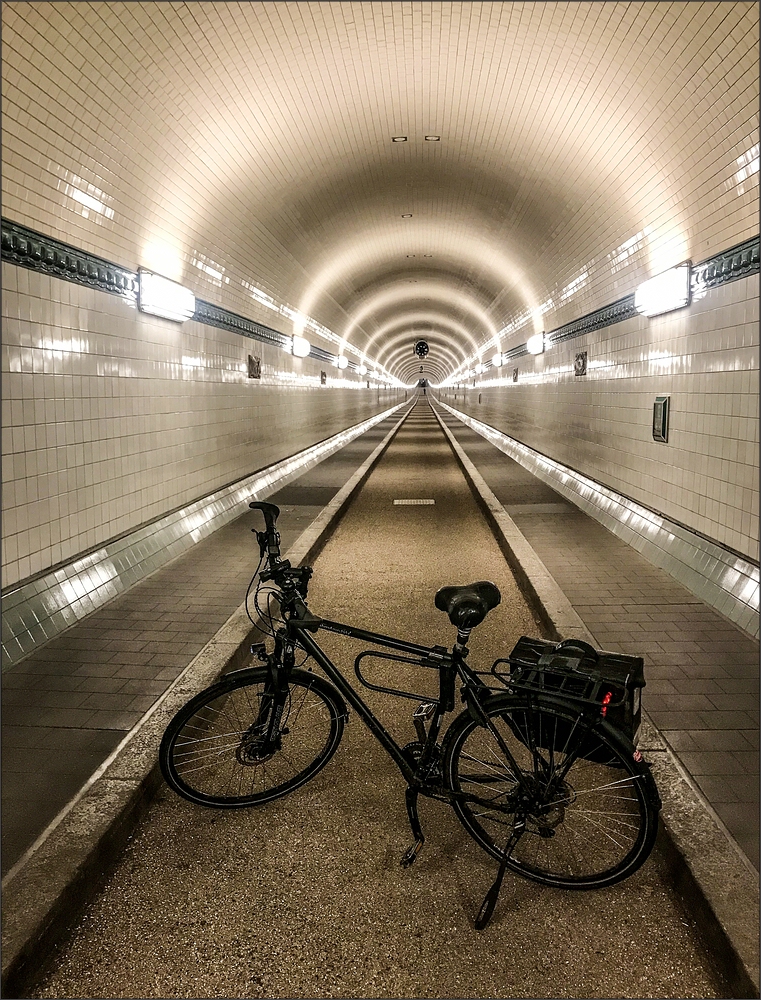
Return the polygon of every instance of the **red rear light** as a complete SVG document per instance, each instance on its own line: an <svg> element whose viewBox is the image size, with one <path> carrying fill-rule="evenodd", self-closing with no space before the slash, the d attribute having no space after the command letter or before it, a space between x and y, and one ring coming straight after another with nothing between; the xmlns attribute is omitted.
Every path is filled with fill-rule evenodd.
<svg viewBox="0 0 761 1000"><path fill-rule="evenodd" d="M612 701L612 692L608 690L605 694L602 700L601 711L602 716L605 718L608 704Z"/></svg>

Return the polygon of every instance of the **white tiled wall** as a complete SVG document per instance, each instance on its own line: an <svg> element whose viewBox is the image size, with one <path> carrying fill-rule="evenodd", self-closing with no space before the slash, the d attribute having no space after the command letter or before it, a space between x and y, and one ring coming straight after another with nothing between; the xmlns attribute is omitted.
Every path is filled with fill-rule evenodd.
<svg viewBox="0 0 761 1000"><path fill-rule="evenodd" d="M484 375L474 387L443 389L441 399L554 459L752 559L758 560L759 490L759 279L757 275L715 288L686 309L649 320L642 316L560 344L537 356L525 356L505 364L498 379ZM652 440L653 403L659 395L670 396L670 424L667 444ZM576 353L588 353L588 375L575 377L572 367ZM512 382L512 369L519 369L518 383Z"/></svg>
<svg viewBox="0 0 761 1000"><path fill-rule="evenodd" d="M328 385L319 386L321 362L296 359L277 348L192 321L181 325L148 317L126 299L3 263L2 427L3 445L3 588L12 585L315 443L404 399L404 391L369 388L355 376L338 385L336 368L327 367ZM247 378L248 353L262 358L262 380Z"/></svg>

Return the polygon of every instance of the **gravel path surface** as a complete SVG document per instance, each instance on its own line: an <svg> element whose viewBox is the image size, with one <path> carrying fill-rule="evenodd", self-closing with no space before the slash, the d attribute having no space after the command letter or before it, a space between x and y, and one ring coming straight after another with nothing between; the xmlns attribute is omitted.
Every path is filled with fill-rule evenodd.
<svg viewBox="0 0 761 1000"><path fill-rule="evenodd" d="M419 808L427 844L413 867L401 870L398 859L412 840L405 812L403 778L360 721L353 716L335 758L311 783L290 796L257 809L221 811L198 809L163 790L147 815L104 891L99 896L35 997L726 997L691 923L672 892L667 871L657 851L634 877L610 889L589 893L553 891L507 875L492 923L479 934L472 923L494 874L496 864L472 841L447 806L423 799ZM473 635L471 661L486 668L522 634L541 634L478 510L426 403L420 401L316 563L309 604L318 614L425 643L451 643L453 631L445 616L433 608L433 595L439 586L490 578L500 587L504 599ZM372 694L367 699L402 742L415 739L410 717L416 703ZM431 678L379 667L367 669L374 679L431 692ZM329 635L323 645L351 671L355 642ZM393 499L435 499L435 505L393 506Z"/></svg>

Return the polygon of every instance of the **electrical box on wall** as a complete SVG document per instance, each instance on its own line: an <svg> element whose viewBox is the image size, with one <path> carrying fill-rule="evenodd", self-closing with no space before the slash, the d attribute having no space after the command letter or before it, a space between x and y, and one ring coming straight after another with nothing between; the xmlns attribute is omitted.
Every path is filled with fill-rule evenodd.
<svg viewBox="0 0 761 1000"><path fill-rule="evenodd" d="M668 442L668 436L669 404L670 397L666 396L657 396L653 408L653 419L652 428L653 438L655 441Z"/></svg>

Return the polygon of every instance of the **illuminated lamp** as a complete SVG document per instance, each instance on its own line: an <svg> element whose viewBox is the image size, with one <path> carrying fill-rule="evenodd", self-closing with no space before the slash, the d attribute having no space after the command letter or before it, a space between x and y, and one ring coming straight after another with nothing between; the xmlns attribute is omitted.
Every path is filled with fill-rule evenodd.
<svg viewBox="0 0 761 1000"><path fill-rule="evenodd" d="M538 355L544 352L544 333L538 333L529 338L526 343L526 348L530 354Z"/></svg>
<svg viewBox="0 0 761 1000"><path fill-rule="evenodd" d="M179 322L183 322L191 318L195 312L195 297L191 290L176 282L150 271L140 269L139 274L138 307L142 312Z"/></svg>
<svg viewBox="0 0 761 1000"><path fill-rule="evenodd" d="M348 358L342 355L337 358L337 367L342 370L346 369L348 365Z"/></svg>
<svg viewBox="0 0 761 1000"><path fill-rule="evenodd" d="M294 356L303 358L308 356L311 350L311 344L307 339L300 336L293 336L292 341L292 352Z"/></svg>
<svg viewBox="0 0 761 1000"><path fill-rule="evenodd" d="M501 367L503 363L502 356L498 353L493 356L491 360L492 365L497 368Z"/></svg>
<svg viewBox="0 0 761 1000"><path fill-rule="evenodd" d="M691 262L685 262L646 281L637 288L635 294L635 307L641 314L652 317L690 305L690 282Z"/></svg>
<svg viewBox="0 0 761 1000"><path fill-rule="evenodd" d="M364 364L360 364L357 369L357 373L361 376L362 376L366 375L368 370L366 366Z"/></svg>

